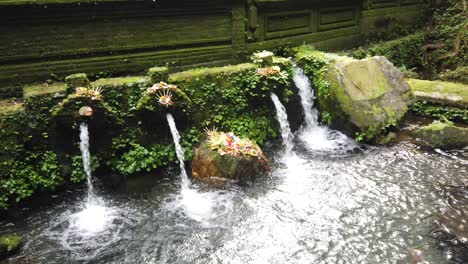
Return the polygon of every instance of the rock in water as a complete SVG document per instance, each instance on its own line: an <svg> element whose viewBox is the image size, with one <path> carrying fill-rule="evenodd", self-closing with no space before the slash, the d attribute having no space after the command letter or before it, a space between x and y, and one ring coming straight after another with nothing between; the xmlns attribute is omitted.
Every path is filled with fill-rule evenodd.
<svg viewBox="0 0 468 264"><path fill-rule="evenodd" d="M227 136L227 140L218 140L214 144L210 137L202 143L199 148L196 149L192 163L192 175L194 179L199 180L208 184L213 187L219 188L225 186L228 181L241 182L252 179L268 170L267 160L262 153L258 151L259 147L253 144L255 151L251 151L253 155L245 154L241 154L237 145L236 140L232 141ZM229 151L228 143L231 146L233 151ZM241 140L240 148L244 147ZM227 132L226 135L232 134ZM233 136L234 138L238 139L237 137Z"/></svg>
<svg viewBox="0 0 468 264"><path fill-rule="evenodd" d="M337 57L330 65L329 70L325 78L330 84L328 105L334 108L333 110L338 112L335 122L349 132L353 133L358 132L367 132L369 137L374 137L382 131L385 127L396 124L405 114L408 110L408 106L411 102L411 97L409 91L409 85L405 82L403 74L384 57L379 56L360 60L345 57Z"/></svg>
<svg viewBox="0 0 468 264"><path fill-rule="evenodd" d="M433 147L444 148L446 149L451 148L465 147L468 146L468 128L464 127L457 126L450 122L444 122L434 121L432 124L419 128L415 133L417 137L421 139L426 143Z"/></svg>
<svg viewBox="0 0 468 264"><path fill-rule="evenodd" d="M0 236L0 260L6 258L18 251L22 243L22 237L18 235L14 234L12 235L8 235Z"/></svg>

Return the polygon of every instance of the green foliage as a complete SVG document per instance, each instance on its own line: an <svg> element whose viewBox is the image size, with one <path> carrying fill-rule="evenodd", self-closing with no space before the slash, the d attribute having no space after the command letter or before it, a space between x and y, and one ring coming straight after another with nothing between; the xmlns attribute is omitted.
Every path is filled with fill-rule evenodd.
<svg viewBox="0 0 468 264"><path fill-rule="evenodd" d="M70 182L75 183L79 183L84 181L87 177L83 167L83 163L82 156L80 155L76 155L71 158L72 160L72 169L70 177ZM91 171L92 171L96 170L99 166L100 164L98 158L95 156L91 156Z"/></svg>
<svg viewBox="0 0 468 264"><path fill-rule="evenodd" d="M61 176L56 153L49 151L40 153L39 152L31 154L21 161L12 159L0 163L0 206L3 207L14 202L19 202L29 197L36 191L49 190L53 190L64 182Z"/></svg>
<svg viewBox="0 0 468 264"><path fill-rule="evenodd" d="M447 0L442 2L442 5L435 8L432 21L432 28L430 37L432 43L443 43L445 46L435 50L427 61L429 67L438 68L435 70L454 69L460 66L465 66L468 59L467 51L468 29L468 24L466 6L466 2L458 0Z"/></svg>
<svg viewBox="0 0 468 264"><path fill-rule="evenodd" d="M349 55L357 59L362 59L369 56L384 56L388 58L395 66L400 67L412 68L421 66L422 46L425 44L427 36L425 33L417 33L401 38L385 42L374 44L366 48L360 48Z"/></svg>
<svg viewBox="0 0 468 264"><path fill-rule="evenodd" d="M223 130L232 132L238 136L242 138L248 138L255 143L262 145L265 143L268 137L277 137L278 135L277 130L271 119L267 118L267 113L259 113L256 115L245 115L237 117L236 118L227 120L224 124Z"/></svg>
<svg viewBox="0 0 468 264"><path fill-rule="evenodd" d="M326 111L322 111L321 115L321 119L323 123L324 123L328 126L331 126L333 122L332 115L330 112Z"/></svg>
<svg viewBox="0 0 468 264"><path fill-rule="evenodd" d="M416 102L411 106L411 110L414 114L427 117L430 117L434 119L442 121L447 120L461 122L468 124L468 110L459 108L439 105L435 105L424 101L425 102Z"/></svg>
<svg viewBox="0 0 468 264"><path fill-rule="evenodd" d="M175 150L173 145L154 145L152 148L148 149L136 143L131 143L131 150L122 155L123 156L119 159L111 162L111 167L115 168L118 172L124 175L131 175L137 173L146 171L148 172L157 168L161 167L166 166L175 161L176 157Z"/></svg>

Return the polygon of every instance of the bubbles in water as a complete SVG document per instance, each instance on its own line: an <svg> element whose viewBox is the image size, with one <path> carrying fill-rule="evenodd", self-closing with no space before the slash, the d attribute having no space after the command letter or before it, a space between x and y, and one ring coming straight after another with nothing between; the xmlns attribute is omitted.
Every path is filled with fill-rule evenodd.
<svg viewBox="0 0 468 264"><path fill-rule="evenodd" d="M315 96L308 77L304 73L302 69L295 65L293 79L296 86L299 90L299 94L301 98L301 103L303 108L305 119L305 125L300 132L299 139L305 144L308 149L314 151L317 155L317 151L334 152L337 154L342 154L346 152L354 150L358 147L356 143L340 132L332 130L324 126L320 126L318 120L318 115L317 110L313 108Z"/></svg>
<svg viewBox="0 0 468 264"><path fill-rule="evenodd" d="M114 217L113 213L115 213L113 209L105 207L103 203L87 203L82 211L75 213L70 216L70 229L81 233L85 236L91 236L100 232L104 231L109 224L113 221Z"/></svg>
<svg viewBox="0 0 468 264"><path fill-rule="evenodd" d="M199 222L204 227L213 227L222 225L222 218L233 211L234 201L233 202L234 193L219 190L203 192L192 188L188 188L186 189L182 189L180 193L176 195L167 201L164 206L164 210L166 210L184 217Z"/></svg>
<svg viewBox="0 0 468 264"><path fill-rule="evenodd" d="M289 154L292 150L293 146L293 142L292 142L294 137L292 134L289 123L287 117L286 109L285 108L280 101L276 94L272 93L271 94L271 98L273 102L276 109L276 113L277 119L280 125L282 138L283 140L283 145L285 146L285 150L286 154Z"/></svg>

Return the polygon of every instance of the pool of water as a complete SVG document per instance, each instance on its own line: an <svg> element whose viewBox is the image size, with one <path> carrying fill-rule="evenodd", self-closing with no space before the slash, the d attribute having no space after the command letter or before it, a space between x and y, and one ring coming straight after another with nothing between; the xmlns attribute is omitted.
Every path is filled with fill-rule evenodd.
<svg viewBox="0 0 468 264"><path fill-rule="evenodd" d="M216 191L194 185L191 189L181 188L177 175L153 179L152 187L139 192L113 193L97 188L96 193L102 199L100 204L85 206L86 193L65 194L57 198L60 202L29 212L20 220L1 222L1 230L23 233L26 243L19 254L0 263L187 263L321 263L412 263L408 253L412 250L419 250L427 262L434 263L451 263L450 255L440 249L436 240L431 237L432 223L438 210L449 205L444 191L446 186L461 185L468 175L468 151L462 150L449 153L423 150L409 143L401 143L392 147L362 147L338 134L328 133L334 145L305 142L316 137L310 135L311 130L298 133L291 154L277 154L271 174L260 178L245 187L231 186L225 190Z"/></svg>

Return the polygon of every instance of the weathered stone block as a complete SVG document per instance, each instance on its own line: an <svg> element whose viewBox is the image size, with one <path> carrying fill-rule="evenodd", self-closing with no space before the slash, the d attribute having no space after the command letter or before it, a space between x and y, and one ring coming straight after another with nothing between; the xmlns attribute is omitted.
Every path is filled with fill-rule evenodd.
<svg viewBox="0 0 468 264"><path fill-rule="evenodd" d="M166 67L153 67L149 69L147 75L150 80L152 83L167 82L167 81L169 77L168 68Z"/></svg>
<svg viewBox="0 0 468 264"><path fill-rule="evenodd" d="M88 87L90 82L86 74L84 73L76 73L78 74L73 74L66 77L65 80L67 87L67 89L73 89L79 87Z"/></svg>

